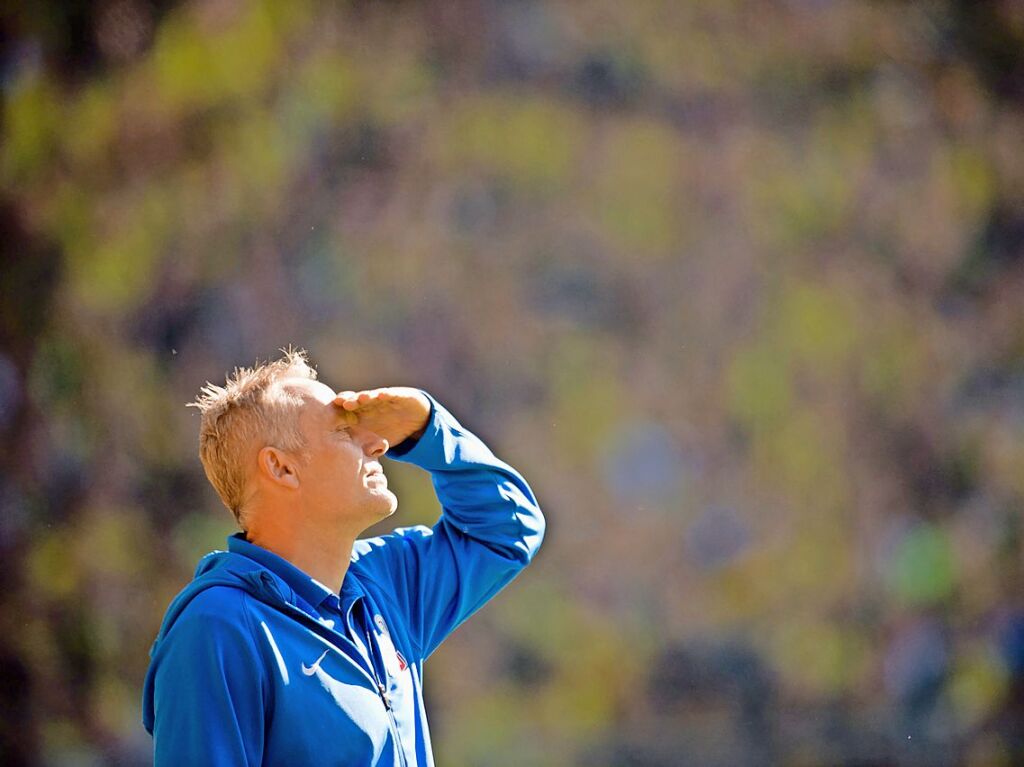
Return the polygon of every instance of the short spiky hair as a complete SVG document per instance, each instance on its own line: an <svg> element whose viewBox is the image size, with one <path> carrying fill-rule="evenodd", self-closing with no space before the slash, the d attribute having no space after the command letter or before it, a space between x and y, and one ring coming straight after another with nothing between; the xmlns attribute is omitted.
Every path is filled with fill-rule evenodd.
<svg viewBox="0 0 1024 767"><path fill-rule="evenodd" d="M311 365L305 350L289 347L281 350L285 356L275 361L261 364L258 360L252 368L235 368L223 387L207 382L197 399L187 405L199 409L202 415L199 442L199 453L206 475L221 499L242 527L242 513L245 502L249 476L259 449L269 444L284 450L300 451L305 447L298 423L298 409L303 403L302 398L275 385L281 379L295 377L317 380L317 372Z"/></svg>

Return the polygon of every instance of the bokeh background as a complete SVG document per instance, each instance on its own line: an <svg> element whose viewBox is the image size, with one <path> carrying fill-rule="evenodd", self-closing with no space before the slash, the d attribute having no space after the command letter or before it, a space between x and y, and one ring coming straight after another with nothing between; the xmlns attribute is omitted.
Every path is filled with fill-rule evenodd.
<svg viewBox="0 0 1024 767"><path fill-rule="evenodd" d="M847 0L313 2L82 0L5 3L0 11L3 113L0 152L0 432L0 763L7 765L146 765L152 761L139 704L148 651L166 604L191 576L196 560L234 530L197 461L198 414L185 407L202 384L291 343L308 348L324 381L338 389L406 383L428 389L530 479L549 517L548 541L532 569L454 635L426 666L437 764L454 767L741 765L1022 765L1024 760L1024 4L1018 0L851 1ZM431 523L438 512L426 475L391 464L402 507L392 524Z"/></svg>

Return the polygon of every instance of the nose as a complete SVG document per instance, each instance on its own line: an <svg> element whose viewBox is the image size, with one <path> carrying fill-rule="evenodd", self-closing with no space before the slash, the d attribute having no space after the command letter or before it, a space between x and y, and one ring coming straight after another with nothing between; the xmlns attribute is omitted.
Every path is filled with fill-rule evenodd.
<svg viewBox="0 0 1024 767"><path fill-rule="evenodd" d="M390 447L389 443L386 439L372 431L363 428L363 451L370 457L377 458L384 455Z"/></svg>

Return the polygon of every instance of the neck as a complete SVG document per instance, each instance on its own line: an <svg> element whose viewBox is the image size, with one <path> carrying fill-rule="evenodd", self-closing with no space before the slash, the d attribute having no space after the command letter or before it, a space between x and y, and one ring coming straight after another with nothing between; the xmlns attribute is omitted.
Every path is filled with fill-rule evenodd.
<svg viewBox="0 0 1024 767"><path fill-rule="evenodd" d="M259 521L260 517L282 518L276 515L258 515L246 532L247 540L276 554L324 585L339 593L349 565L351 553L357 535L344 533L329 534L321 528L314 530L307 527L290 527Z"/></svg>

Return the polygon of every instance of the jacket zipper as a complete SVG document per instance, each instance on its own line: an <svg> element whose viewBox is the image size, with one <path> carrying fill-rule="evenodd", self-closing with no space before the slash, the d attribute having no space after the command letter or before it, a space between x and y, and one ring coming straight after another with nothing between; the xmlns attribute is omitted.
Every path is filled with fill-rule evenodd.
<svg viewBox="0 0 1024 767"><path fill-rule="evenodd" d="M378 687L379 693L389 717L392 730L395 739L396 749L398 752L400 764L404 767L408 767L408 764L401 738L399 732L397 720L394 714L393 707L387 694L385 686L378 681Z"/></svg>
<svg viewBox="0 0 1024 767"><path fill-rule="evenodd" d="M402 767L408 767L408 764L393 707L384 684L380 678L375 660L374 644L370 631L364 627L365 640L371 668L377 685L379 695L388 714L396 747ZM351 612L351 607L344 617L351 632L355 633L350 620ZM363 609L365 618L366 607L364 602Z"/></svg>

